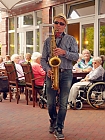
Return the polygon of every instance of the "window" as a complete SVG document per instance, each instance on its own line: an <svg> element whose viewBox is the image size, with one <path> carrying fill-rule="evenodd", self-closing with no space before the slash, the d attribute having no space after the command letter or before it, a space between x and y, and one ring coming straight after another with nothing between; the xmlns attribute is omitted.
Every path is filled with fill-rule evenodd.
<svg viewBox="0 0 105 140"><path fill-rule="evenodd" d="M9 30L14 30L14 16L13 18L9 18Z"/></svg>
<svg viewBox="0 0 105 140"><path fill-rule="evenodd" d="M82 25L82 50L86 48L86 49L90 50L90 51L93 56L94 44L94 24L93 23L91 24L86 24Z"/></svg>
<svg viewBox="0 0 105 140"><path fill-rule="evenodd" d="M36 41L36 51L39 52L40 51L39 44L40 39L39 36L39 29L37 29L36 32L37 36Z"/></svg>
<svg viewBox="0 0 105 140"><path fill-rule="evenodd" d="M100 0L99 3L99 14L102 15L100 14L105 14L105 0Z"/></svg>
<svg viewBox="0 0 105 140"><path fill-rule="evenodd" d="M105 55L105 18L99 20L100 30L99 36L100 40L99 51L99 55Z"/></svg>
<svg viewBox="0 0 105 140"><path fill-rule="evenodd" d="M36 14L36 25L38 25L42 23L42 11L37 11Z"/></svg>
<svg viewBox="0 0 105 140"><path fill-rule="evenodd" d="M10 55L14 54L14 33L9 33L9 48L10 52L9 53Z"/></svg>
<svg viewBox="0 0 105 140"><path fill-rule="evenodd" d="M33 31L29 31L27 32L26 33L26 52L31 53L32 55L33 51Z"/></svg>
<svg viewBox="0 0 105 140"><path fill-rule="evenodd" d="M31 14L27 15L25 15L23 21L23 25L33 25L33 15Z"/></svg>
<svg viewBox="0 0 105 140"><path fill-rule="evenodd" d="M72 19L77 18L88 15L95 14L95 0L90 0L88 1L87 1L75 4L69 4L66 6L67 10L67 17L70 18L74 18ZM74 17L70 15L74 14L72 13L75 13L75 16Z"/></svg>
<svg viewBox="0 0 105 140"><path fill-rule="evenodd" d="M59 14L59 13L63 13L63 5L61 5L59 6L53 7L53 17Z"/></svg>
<svg viewBox="0 0 105 140"><path fill-rule="evenodd" d="M20 54L24 53L25 50L24 45L24 33L17 33L17 53L19 54L22 53Z"/></svg>
<svg viewBox="0 0 105 140"><path fill-rule="evenodd" d="M17 17L17 28L24 27L29 25L33 25L33 15L31 14L27 15Z"/></svg>

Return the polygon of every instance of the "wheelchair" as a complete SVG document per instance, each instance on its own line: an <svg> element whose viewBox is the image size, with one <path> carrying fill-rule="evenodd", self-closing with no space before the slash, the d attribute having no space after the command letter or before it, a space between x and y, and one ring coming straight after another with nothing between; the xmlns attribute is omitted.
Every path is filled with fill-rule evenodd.
<svg viewBox="0 0 105 140"><path fill-rule="evenodd" d="M95 109L105 109L105 77L102 82L101 80L99 81L100 80L96 81L91 81L88 85L84 87L80 87L79 91L79 95L77 96L76 103L76 109L80 110L81 108L82 110L83 104L84 101L88 103L89 105Z"/></svg>
<svg viewBox="0 0 105 140"><path fill-rule="evenodd" d="M47 108L47 101L46 88L46 83L45 81L43 88L42 93L39 98L39 106L42 110L43 109ZM59 93L57 91L56 96L56 106L59 106Z"/></svg>
<svg viewBox="0 0 105 140"><path fill-rule="evenodd" d="M41 96L40 94L39 102L39 106L42 110L43 109L47 107L47 101L46 88L46 83L45 81L43 88Z"/></svg>

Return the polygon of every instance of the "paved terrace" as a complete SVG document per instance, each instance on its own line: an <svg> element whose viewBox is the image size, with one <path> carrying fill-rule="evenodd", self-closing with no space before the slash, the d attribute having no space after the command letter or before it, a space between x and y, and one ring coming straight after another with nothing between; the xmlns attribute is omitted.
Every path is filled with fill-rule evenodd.
<svg viewBox="0 0 105 140"><path fill-rule="evenodd" d="M14 99L10 104L9 99L1 101L0 104L0 140L55 140L55 138L53 134L49 134L48 130L49 124L49 118L47 113L47 109L41 109L37 104L35 108L32 107L32 102L29 102L29 105L26 105L26 103L24 99L20 100L19 104L16 104L16 100ZM67 115L65 122L65 127L64 132L65 136L65 140L105 140L105 110L95 110L88 105L84 105L83 109L81 110L68 110Z"/></svg>

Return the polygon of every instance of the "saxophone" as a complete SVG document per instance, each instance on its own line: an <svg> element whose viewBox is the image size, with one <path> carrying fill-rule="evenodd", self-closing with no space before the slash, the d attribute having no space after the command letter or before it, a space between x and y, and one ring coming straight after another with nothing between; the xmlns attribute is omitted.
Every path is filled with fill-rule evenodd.
<svg viewBox="0 0 105 140"><path fill-rule="evenodd" d="M52 87L54 90L58 90L59 88L59 66L61 62L61 59L57 57L59 56L54 56L53 50L56 48L57 48L55 38L55 34L54 29L52 32L50 45L51 49L51 57L49 61L49 64L52 68L52 73L51 77L52 83Z"/></svg>

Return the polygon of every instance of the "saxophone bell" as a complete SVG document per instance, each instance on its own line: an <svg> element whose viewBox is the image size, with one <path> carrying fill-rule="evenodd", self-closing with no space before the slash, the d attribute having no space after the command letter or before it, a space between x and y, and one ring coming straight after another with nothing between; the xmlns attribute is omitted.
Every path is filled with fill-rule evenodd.
<svg viewBox="0 0 105 140"><path fill-rule="evenodd" d="M60 57L59 59L56 55L55 57L52 57L49 61L49 63L52 68L52 73L51 77L52 83L52 87L54 90L58 90L59 88L59 66L61 62Z"/></svg>

